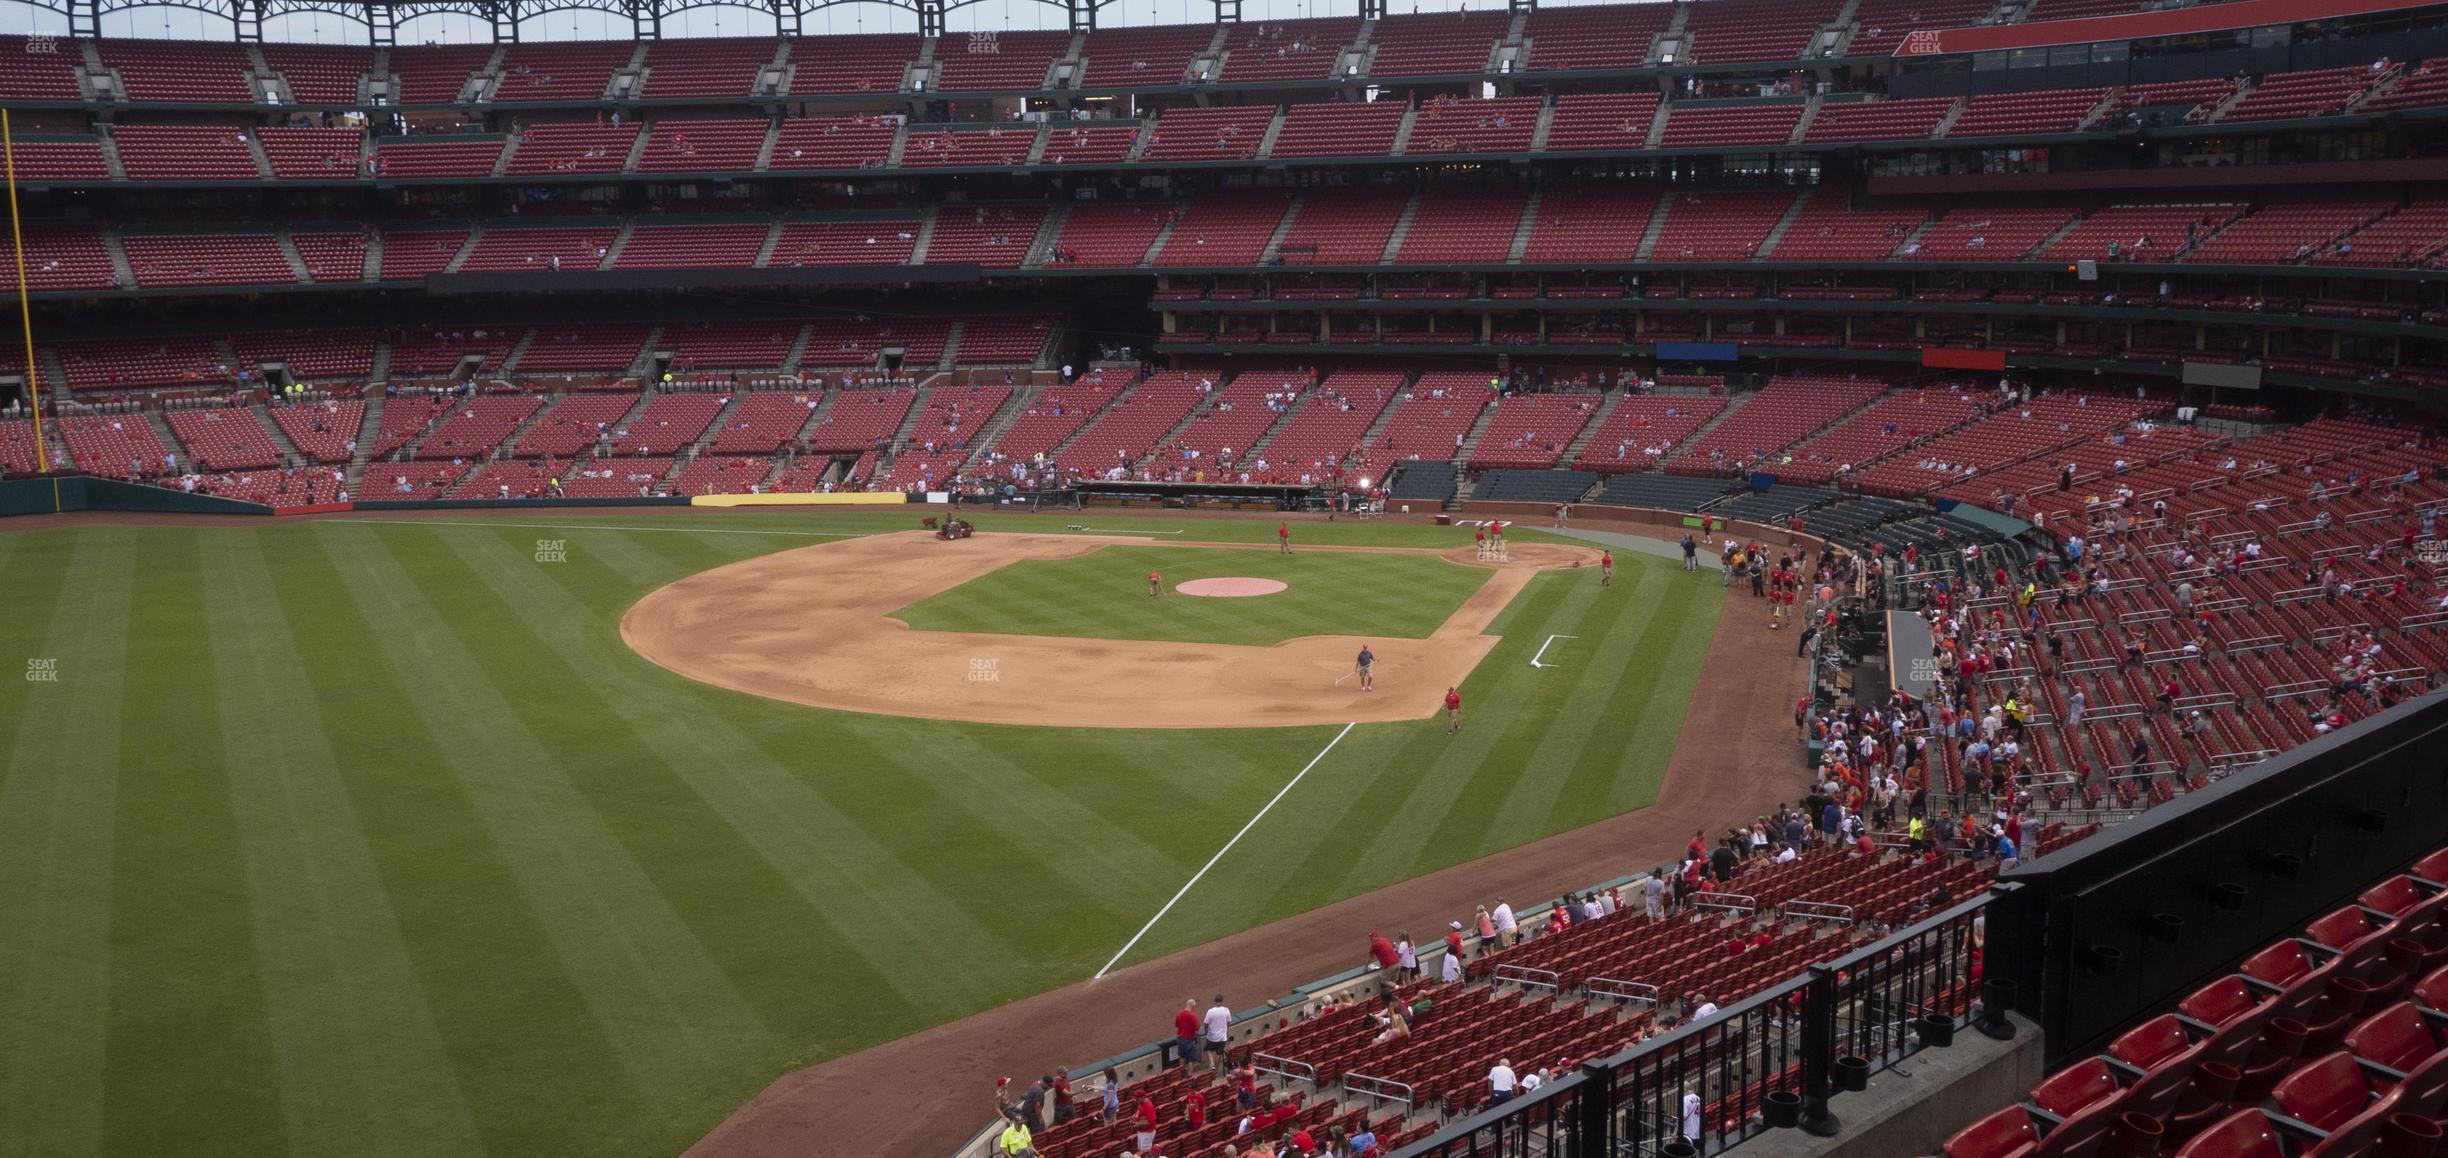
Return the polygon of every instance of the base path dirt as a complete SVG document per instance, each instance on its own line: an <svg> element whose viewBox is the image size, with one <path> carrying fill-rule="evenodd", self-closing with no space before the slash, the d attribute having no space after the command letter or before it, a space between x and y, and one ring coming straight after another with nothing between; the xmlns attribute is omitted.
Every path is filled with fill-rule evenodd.
<svg viewBox="0 0 2448 1158"><path fill-rule="evenodd" d="M924 631L892 618L890 613L1019 561L1078 558L1121 543L1227 549L1228 545L1176 544L1136 536L1093 540L1070 535L982 534L955 542L907 531L843 540L748 559L694 575L649 593L625 614L620 629L627 644L649 660L694 680L774 699L858 712L987 723L1109 727L1245 727L1387 722L1426 718L1500 641L1485 629L1539 570L1591 564L1598 551L1562 544L1521 545L1426 639L1310 635L1270 646ZM1380 675L1372 693L1345 677L1364 642L1393 677ZM1306 547L1310 551L1429 554L1476 567L1471 550ZM1116 590L1132 590L1137 575L1116 575Z"/></svg>
<svg viewBox="0 0 2448 1158"><path fill-rule="evenodd" d="M947 1156L988 1124L995 1076L1025 1077L1115 1054L1170 1035L1170 1016L1186 996L1225 992L1240 1006L1354 966L1361 933L1372 928L1437 928L1502 894L1524 904L1673 861L1695 829L1714 833L1800 796L1804 789L1788 698L1805 682L1792 631L1767 631L1763 605L1743 593L1729 595L1655 805L1119 970L1099 982L1070 985L782 1076L689 1149L686 1158L798 1158L810 1154L883 1154L921 1158Z"/></svg>

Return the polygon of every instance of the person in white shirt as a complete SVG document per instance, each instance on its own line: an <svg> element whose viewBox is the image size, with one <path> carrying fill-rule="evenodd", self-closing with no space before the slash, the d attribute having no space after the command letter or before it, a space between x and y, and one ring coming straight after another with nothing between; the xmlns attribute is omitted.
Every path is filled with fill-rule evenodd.
<svg viewBox="0 0 2448 1158"><path fill-rule="evenodd" d="M1491 1089L1491 1105L1500 1105L1512 1099L1517 1093L1517 1077L1509 1065L1509 1059L1502 1059L1489 1071L1488 1078Z"/></svg>
<svg viewBox="0 0 2448 1158"><path fill-rule="evenodd" d="M1225 1067L1227 1057L1232 1014L1222 994L1218 994L1203 1018L1206 1040L1207 1061L1211 1070L1220 1073Z"/></svg>
<svg viewBox="0 0 2448 1158"><path fill-rule="evenodd" d="M1715 1015L1718 1011L1718 1006L1704 996L1699 996L1698 1004L1694 1010L1691 1020L1696 1023Z"/></svg>
<svg viewBox="0 0 2448 1158"><path fill-rule="evenodd" d="M1446 984L1454 984L1462 980L1463 974L1461 955L1455 952L1447 952L1443 957L1441 972L1441 981Z"/></svg>
<svg viewBox="0 0 2448 1158"><path fill-rule="evenodd" d="M1507 901L1501 897L1493 915L1500 943L1509 946L1514 943L1518 929L1518 924L1514 913Z"/></svg>
<svg viewBox="0 0 2448 1158"><path fill-rule="evenodd" d="M1697 1093L1687 1091L1683 1096L1681 1102L1682 1119L1681 1132L1684 1139L1695 1146L1699 1144L1702 1131L1702 1100Z"/></svg>

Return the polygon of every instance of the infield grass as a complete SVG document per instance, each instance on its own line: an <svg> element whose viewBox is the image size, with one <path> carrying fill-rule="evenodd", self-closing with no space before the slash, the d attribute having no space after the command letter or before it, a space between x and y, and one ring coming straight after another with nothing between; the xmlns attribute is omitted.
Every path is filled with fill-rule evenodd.
<svg viewBox="0 0 2448 1158"><path fill-rule="evenodd" d="M726 563L828 536L910 528L907 514L565 517L515 513L459 519L142 528L118 525L0 534L0 657L32 677L0 682L0 1156L674 1155L780 1072L1089 976L1338 729L1170 730L1009 728L824 712L699 685L647 663L619 642L619 615L653 587ZM1661 559L1624 558L1611 591L1587 571L1537 577L1495 625L1506 637L1464 686L1468 723L1456 737L1427 721L1358 727L1138 945L1133 962L1650 803L1716 621L1722 589ZM1303 523L1299 540L1453 546L1454 529ZM1183 520L1198 538L1263 543L1272 521ZM989 518L980 525L1044 531L1050 518ZM1542 671L1526 664L1547 633L1578 635L1549 648ZM1592 880L1647 866L1593 863Z"/></svg>
<svg viewBox="0 0 2448 1158"><path fill-rule="evenodd" d="M1299 552L1115 545L1071 560L1022 560L893 613L920 630L1268 645L1303 636L1334 634L1425 639L1494 573L1425 555L1304 550ZM1287 590L1265 596L1222 598L1181 595L1175 588L1185 581L1220 577L1254 577L1284 581ZM1149 573L1161 573L1163 593L1147 595Z"/></svg>

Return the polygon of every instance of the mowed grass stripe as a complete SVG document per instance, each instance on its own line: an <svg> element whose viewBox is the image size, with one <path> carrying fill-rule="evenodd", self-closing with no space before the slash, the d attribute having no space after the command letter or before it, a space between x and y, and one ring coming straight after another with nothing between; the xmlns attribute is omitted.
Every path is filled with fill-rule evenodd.
<svg viewBox="0 0 2448 1158"><path fill-rule="evenodd" d="M393 1155L479 1152L483 1144L378 869L367 831L361 827L329 735L348 730L326 715L321 697L294 693L308 669L265 557L263 533L233 531L201 537L206 571L221 580L206 585L203 621L215 683L227 689L260 689L266 673L280 673L284 694L226 694L218 700L221 746L252 906L256 952L277 1064L282 1118L295 1153Z"/></svg>
<svg viewBox="0 0 2448 1158"><path fill-rule="evenodd" d="M838 961L846 947L855 954L869 943L857 934L872 900L861 900L849 862L859 854L857 829L836 824L828 832L808 819L823 810L799 780L777 767L744 736L695 710L695 700L730 694L678 681L621 648L616 637L586 630L585 623L601 620L588 599L593 592L625 589L606 562L636 549L617 536L600 536L567 563L518 567L467 559L471 576L504 602L520 607L536 630L519 641L523 647L549 652L562 668L553 680L566 689L554 712L576 711L595 730L571 751L579 782L644 864L687 865L687 872L656 882L719 960L737 954L736 972L748 980L769 981L774 959L832 960L833 980L887 1014L911 1011L892 961ZM770 1030L790 1026L808 999L803 989L777 985L749 996ZM622 756L651 751L670 776L642 778L622 767ZM946 932L993 943L984 928L953 925ZM951 898L935 894L911 900L933 908L949 907Z"/></svg>
<svg viewBox="0 0 2448 1158"><path fill-rule="evenodd" d="M361 565L337 561L341 532L318 527L269 544L272 586L307 666L300 677L326 719L348 719L349 726L327 735L412 960L422 1000L430 1009L487 1153L508 1156L575 1152L604 1118L631 1114L650 1089L631 1085L573 976L558 963L544 922L478 809L474 791L449 769L448 757L412 702L429 693L384 658L390 624L379 630L353 589ZM418 1152L422 1135L367 1139L360 1144Z"/></svg>
<svg viewBox="0 0 2448 1158"><path fill-rule="evenodd" d="M218 698L225 694L284 695L291 687L278 673L262 673L233 689L195 675L212 664L200 631L204 578L197 535L149 528L139 533L135 567L144 591L129 607L129 644L122 686L129 702L147 706L148 724L124 734L121 744L112 884L110 1021L107 1042L107 1149L124 1155L193 1152L197 1133L210 1138L215 1152L256 1155L289 1153L253 940L252 905L240 857L218 722ZM186 1059L159 1044L209 1036L216 1042L212 1066L194 1072Z"/></svg>
<svg viewBox="0 0 2448 1158"><path fill-rule="evenodd" d="M1648 627L1650 653L1661 655L1661 662L1641 663L1619 672L1619 682L1609 696L1591 707L1629 726L1620 740L1590 744L1575 757L1544 818L1524 814L1520 821L1558 832L1620 812L1655 804L1667 769L1726 601L1703 583L1686 581L1677 564L1644 568L1642 586L1649 591L1665 590L1654 597L1657 610ZM1572 692L1576 702L1585 696L1578 684Z"/></svg>
<svg viewBox="0 0 2448 1158"><path fill-rule="evenodd" d="M0 1154L15 1158L74 1158L105 1153L105 1044L109 1034L113 849L128 626L138 532L115 526L60 537L29 561L56 567L62 577L49 604L34 603L28 588L24 626L47 623L47 631L23 636L27 657L59 661L59 683L8 680L5 704L26 723L11 750L8 779L0 788L0 976L0 1135Z"/></svg>
<svg viewBox="0 0 2448 1158"><path fill-rule="evenodd" d="M641 1088L702 1082L715 1062L711 1044L727 1035L756 1032L756 1022L718 967L574 785L560 750L535 734L509 705L510 698L542 694L547 689L532 655L501 648L494 641L515 637L522 610L494 601L449 565L448 553L392 548L404 538L346 536L337 544L354 593L370 612L378 606L393 626L381 653L415 693L404 706L421 717L456 775L469 787L480 815L546 930L561 969L575 980L592 1016L630 1082ZM643 1127L627 1117L647 1109L646 1099L627 1098L617 1114L591 1123L604 1137L617 1138Z"/></svg>

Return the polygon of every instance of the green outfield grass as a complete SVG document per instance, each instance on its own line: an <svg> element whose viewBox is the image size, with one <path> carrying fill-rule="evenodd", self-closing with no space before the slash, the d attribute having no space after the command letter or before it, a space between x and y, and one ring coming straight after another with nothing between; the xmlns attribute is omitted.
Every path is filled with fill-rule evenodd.
<svg viewBox="0 0 2448 1158"><path fill-rule="evenodd" d="M0 534L0 658L27 673L0 690L0 1155L673 1155L780 1072L1090 975L1339 729L1083 730L978 726L823 712L696 684L645 662L620 644L616 621L647 590L709 567L827 537L911 528L908 512L554 518L534 512L438 521L271 523L195 529L110 526ZM1590 571L1538 577L1496 624L1507 637L1465 686L1471 721L1457 737L1431 722L1358 727L1139 944L1136 961L1647 804L1653 799L1723 598L1718 584L1660 559L1625 557L1610 591ZM1452 546L1465 531L1381 524L1301 524L1298 541ZM1273 522L1135 519L1119 529L1184 527L1203 540L1265 542ZM1106 524L1050 515L981 518L985 531ZM1535 671L1527 658L1550 632L1560 639Z"/></svg>
<svg viewBox="0 0 2448 1158"><path fill-rule="evenodd" d="M915 629L1264 645L1321 633L1424 639L1493 574L1488 569L1464 566L1433 556L1322 551L1232 550L1192 547L1142 547L1117 544L1076 559L1021 561L893 613ZM1216 576L1281 579L1288 589L1261 597L1214 598L1179 595L1173 588L1183 582ZM1161 572L1164 594L1149 598L1147 575Z"/></svg>

